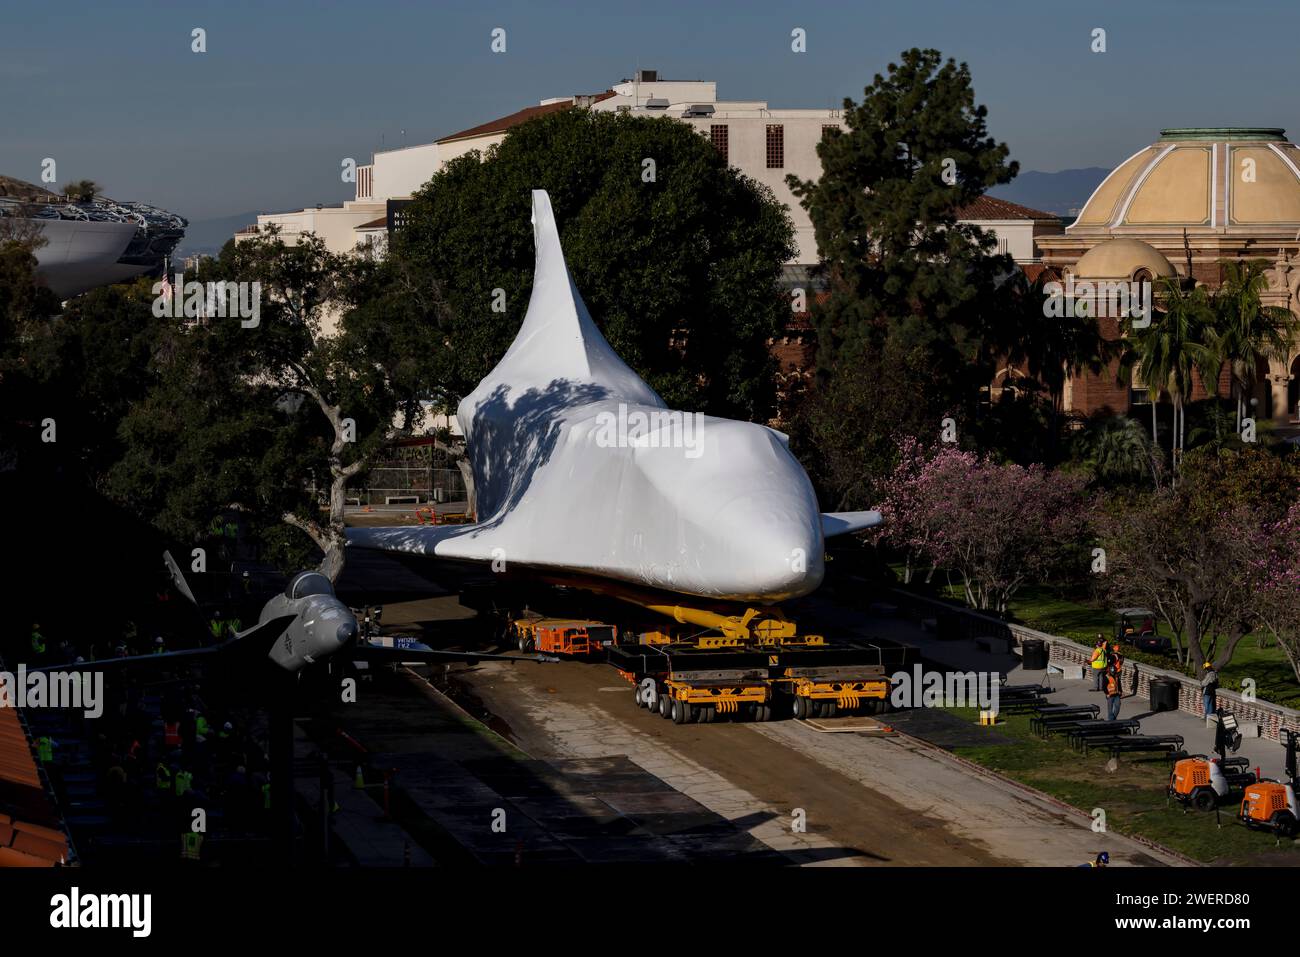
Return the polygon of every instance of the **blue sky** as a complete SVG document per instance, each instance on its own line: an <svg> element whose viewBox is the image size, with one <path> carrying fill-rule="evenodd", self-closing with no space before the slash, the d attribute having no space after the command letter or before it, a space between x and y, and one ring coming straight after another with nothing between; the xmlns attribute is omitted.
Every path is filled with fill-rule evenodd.
<svg viewBox="0 0 1300 957"><path fill-rule="evenodd" d="M1179 0L1080 3L956 0L695 3L610 0L592 3L286 0L157 0L65 0L38 4L0 3L0 173L38 182L42 158L56 158L60 182L92 177L114 198L150 201L195 219L340 201L350 194L338 174L344 156L363 162L381 145L424 142L554 96L602 90L642 66L670 78L715 79L724 98L765 99L777 107L839 106L909 46L931 46L971 65L978 100L988 106L990 128L1027 170L1114 165L1170 126L1268 125L1300 135L1295 44L1300 32L1300 3ZM794 26L807 30L808 52L794 55L789 38ZM507 29L507 53L490 52L490 31ZM207 53L191 53L191 29L207 30ZM1091 30L1107 30L1107 52L1091 53Z"/></svg>

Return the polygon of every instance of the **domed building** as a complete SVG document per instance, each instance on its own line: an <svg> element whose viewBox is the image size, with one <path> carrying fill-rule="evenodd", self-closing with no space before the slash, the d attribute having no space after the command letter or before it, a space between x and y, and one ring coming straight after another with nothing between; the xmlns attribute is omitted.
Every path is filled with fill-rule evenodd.
<svg viewBox="0 0 1300 957"><path fill-rule="evenodd" d="M1264 259L1270 263L1264 305L1287 307L1300 317L1300 149L1277 128L1191 128L1163 130L1159 140L1125 160L1098 186L1073 223L1058 235L1039 238L1044 266L1062 277L1077 281L1142 282L1165 276L1190 277L1202 285L1217 286L1222 280L1222 261ZM1300 420L1300 351L1261 366L1256 385L1256 414L1292 430ZM1116 385L1114 370L1078 377L1066 387L1065 408L1084 415L1103 410L1124 413L1147 401L1145 389ZM1107 336L1118 336L1118 324L1112 319L1101 320ZM1208 392L1197 383L1191 399L1205 398ZM1220 395L1227 395L1228 379L1226 369L1220 381Z"/></svg>

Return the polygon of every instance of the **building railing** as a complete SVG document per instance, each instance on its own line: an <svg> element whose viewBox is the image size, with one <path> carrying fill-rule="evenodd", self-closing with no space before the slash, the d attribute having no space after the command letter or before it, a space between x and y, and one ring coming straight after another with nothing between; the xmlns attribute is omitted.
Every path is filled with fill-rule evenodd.
<svg viewBox="0 0 1300 957"><path fill-rule="evenodd" d="M914 618L947 616L947 627L968 638L991 637L1006 638L1017 648L1027 639L1043 640L1048 650L1050 666L1087 668L1091 660L1092 648L1072 640L999 619L943 600L920 595L903 588L894 587L889 591ZM1248 700L1238 693L1219 688L1215 707L1230 710L1241 724L1257 724L1261 738L1280 740L1280 729L1300 730L1300 711L1258 699ZM1179 685L1178 710L1199 717L1203 716L1201 687L1198 681L1182 673L1129 661L1124 678L1125 691L1150 699L1151 680L1163 679L1175 682ZM1136 673L1136 684L1130 688L1129 680Z"/></svg>

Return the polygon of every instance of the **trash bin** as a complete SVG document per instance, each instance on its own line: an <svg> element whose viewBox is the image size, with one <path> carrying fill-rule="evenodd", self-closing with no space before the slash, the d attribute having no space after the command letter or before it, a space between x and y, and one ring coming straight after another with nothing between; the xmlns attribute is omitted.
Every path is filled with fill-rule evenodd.
<svg viewBox="0 0 1300 957"><path fill-rule="evenodd" d="M1169 678L1153 678L1150 682L1150 700L1152 712L1177 711L1179 698L1179 681Z"/></svg>
<svg viewBox="0 0 1300 957"><path fill-rule="evenodd" d="M1031 671L1046 670L1048 666L1048 649L1045 641L1041 639L1025 639L1021 642L1022 660L1022 669Z"/></svg>

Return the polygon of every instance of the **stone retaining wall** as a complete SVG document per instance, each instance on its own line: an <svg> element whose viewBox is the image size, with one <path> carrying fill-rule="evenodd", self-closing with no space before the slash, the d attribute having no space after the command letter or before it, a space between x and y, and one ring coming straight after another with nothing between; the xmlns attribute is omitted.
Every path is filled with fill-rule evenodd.
<svg viewBox="0 0 1300 957"><path fill-rule="evenodd" d="M1009 638L1016 647L1026 639L1040 639L1048 645L1050 664L1088 667L1092 648L1071 640L1014 624L946 602L894 588L889 591L909 615L917 619L936 618L940 627L967 639L990 636ZM1261 737L1278 741L1280 728L1300 730L1300 711L1261 700L1246 702L1239 693L1225 690L1221 686L1216 697L1218 706L1233 713L1241 724L1259 724ZM1131 668L1137 672L1137 696L1150 699L1150 683L1153 678L1167 678L1179 684L1178 703L1179 710L1198 717L1203 716L1202 699L1199 683L1180 673L1140 663L1128 662L1123 681L1125 694L1133 692Z"/></svg>

